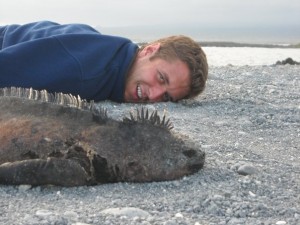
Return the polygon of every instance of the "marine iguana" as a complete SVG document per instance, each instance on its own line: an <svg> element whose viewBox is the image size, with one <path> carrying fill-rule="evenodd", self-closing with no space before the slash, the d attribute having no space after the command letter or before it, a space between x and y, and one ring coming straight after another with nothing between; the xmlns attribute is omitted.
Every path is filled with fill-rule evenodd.
<svg viewBox="0 0 300 225"><path fill-rule="evenodd" d="M173 180L196 172L204 166L205 153L191 143L170 131L172 124L165 117L161 118L156 111L150 112L143 108L120 121L109 118L105 109L97 108L95 104L70 95L59 93L54 94L38 90L11 87L0 89L0 184L15 185L21 184L40 185L79 186L115 182L144 182Z"/></svg>

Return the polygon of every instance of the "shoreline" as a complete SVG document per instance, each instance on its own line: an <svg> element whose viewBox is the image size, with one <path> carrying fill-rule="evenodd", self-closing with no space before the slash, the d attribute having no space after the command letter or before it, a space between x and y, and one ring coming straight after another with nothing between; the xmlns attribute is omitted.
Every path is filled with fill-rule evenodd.
<svg viewBox="0 0 300 225"><path fill-rule="evenodd" d="M265 48L300 48L300 43L296 44L257 44L234 42L221 42L223 41L217 42L211 42L206 41L202 42L198 42L204 47L246 47Z"/></svg>
<svg viewBox="0 0 300 225"><path fill-rule="evenodd" d="M203 47L226 47L230 48L235 47L241 47L260 48L273 48L292 49L296 49L300 48L300 43L296 44L261 44L236 42L218 41L204 41L202 42L197 42ZM140 46L147 44L149 42L135 42Z"/></svg>

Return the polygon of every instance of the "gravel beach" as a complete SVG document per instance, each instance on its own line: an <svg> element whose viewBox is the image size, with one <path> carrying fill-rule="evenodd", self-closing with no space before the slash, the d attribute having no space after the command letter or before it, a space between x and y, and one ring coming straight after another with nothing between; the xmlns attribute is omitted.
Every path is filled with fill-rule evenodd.
<svg viewBox="0 0 300 225"><path fill-rule="evenodd" d="M177 103L164 103L143 105L151 110L157 109L161 114L165 111L172 121L174 126L173 132L180 133L187 136L206 152L206 162L204 168L195 174L176 181L149 183L120 183L86 187L66 188L58 187L0 186L0 224L19 225L74 225L119 224L170 225L251 224L273 224L277 225L288 224L295 225L300 224L300 66L284 65L286 66L219 66L210 68L208 84L204 94L193 100L184 100ZM110 117L120 119L138 106L131 104L118 104L110 102L98 103L107 108Z"/></svg>

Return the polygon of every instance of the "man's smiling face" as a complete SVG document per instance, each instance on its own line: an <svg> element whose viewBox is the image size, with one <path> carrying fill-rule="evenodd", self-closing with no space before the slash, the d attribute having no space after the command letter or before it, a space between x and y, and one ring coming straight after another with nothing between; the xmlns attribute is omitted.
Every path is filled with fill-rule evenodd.
<svg viewBox="0 0 300 225"><path fill-rule="evenodd" d="M190 84L189 69L186 64L178 59L168 61L160 58L149 59L159 50L160 43L149 45L139 52L131 69L129 72L126 82L124 97L126 102L151 102L172 101L176 101L181 99L188 95L190 90Z"/></svg>

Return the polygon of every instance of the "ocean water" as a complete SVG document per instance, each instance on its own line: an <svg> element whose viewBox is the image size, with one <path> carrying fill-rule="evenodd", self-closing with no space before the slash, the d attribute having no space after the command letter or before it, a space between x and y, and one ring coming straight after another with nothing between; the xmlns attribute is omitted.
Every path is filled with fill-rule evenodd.
<svg viewBox="0 0 300 225"><path fill-rule="evenodd" d="M162 37L179 34L183 34L191 37L196 41L201 43L206 42L230 42L241 43L258 44L281 45L298 44L300 39L299 29L287 26L279 29L270 27L266 28L249 28L243 27L228 29L230 28L207 28L191 26L182 27L175 25L177 26L139 26L117 27L107 27L95 26L101 33L126 37L137 43L141 43L150 42ZM203 48L207 55L209 66L225 66L229 64L238 66L245 65L270 65L274 64L279 60L281 61L289 57L300 62L300 48L278 48L248 47L203 47Z"/></svg>
<svg viewBox="0 0 300 225"><path fill-rule="evenodd" d="M300 62L300 49L292 48L286 48L288 49L280 48L271 48L249 47L202 47L206 54L209 66L221 66L232 65L237 66L250 65L248 66L257 65L270 65L275 64L278 60L281 61L289 57L298 62Z"/></svg>

